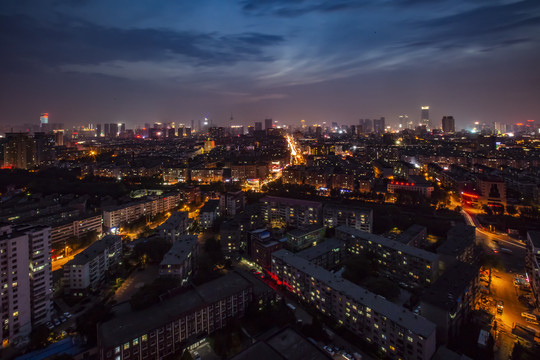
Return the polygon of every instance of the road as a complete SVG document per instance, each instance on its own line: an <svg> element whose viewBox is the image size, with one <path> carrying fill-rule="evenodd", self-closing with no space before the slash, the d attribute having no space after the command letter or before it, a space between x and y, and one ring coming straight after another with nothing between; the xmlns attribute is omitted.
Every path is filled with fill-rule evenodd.
<svg viewBox="0 0 540 360"><path fill-rule="evenodd" d="M497 324L495 335L495 341L496 347L495 358L502 360L510 357L515 342L515 338L512 334L512 330L516 324L533 328L537 331L540 331L540 327L532 325L526 321L521 315L522 312L530 312L527 306L523 303L519 301L518 296L522 294L522 288L514 285L514 280L515 276L524 272L526 251L525 246L519 241L504 234L496 234L485 230L476 218L475 214L463 210L462 213L467 224L476 227L476 236L479 243L483 246L485 250L499 257L504 265L504 270L500 271L494 270L491 278L490 293L494 300L492 311L495 315L495 320ZM504 302L503 314L498 314L495 310L496 302L500 300ZM500 249L509 249L503 251Z"/></svg>

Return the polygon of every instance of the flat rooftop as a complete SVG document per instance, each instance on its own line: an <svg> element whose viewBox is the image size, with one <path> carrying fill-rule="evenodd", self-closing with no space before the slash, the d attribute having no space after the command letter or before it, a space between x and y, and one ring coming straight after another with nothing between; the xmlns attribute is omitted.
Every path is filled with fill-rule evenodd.
<svg viewBox="0 0 540 360"><path fill-rule="evenodd" d="M196 245L198 241L198 235L188 235L190 236L185 236L173 243L171 248L164 256L160 264L161 265L178 265L182 264L186 260L187 256L192 250Z"/></svg>
<svg viewBox="0 0 540 360"><path fill-rule="evenodd" d="M355 284L316 265L301 257L282 249L273 253L272 256L279 259L312 277L317 279L341 294L347 296L368 307L380 314L386 317L395 323L420 335L427 338L435 331L436 325L424 318L415 314L409 310L393 303L387 300L383 297L375 294Z"/></svg>
<svg viewBox="0 0 540 360"><path fill-rule="evenodd" d="M229 272L224 276L217 278L198 287L193 287L178 295L171 297L148 308L138 311L120 315L99 325L98 334L103 347L109 347L130 341L146 333L171 322L186 313L191 312L205 305L211 304L217 300L230 296L251 286L249 282L234 272Z"/></svg>
<svg viewBox="0 0 540 360"><path fill-rule="evenodd" d="M345 249L345 242L342 240L333 238L329 238L322 242L317 243L317 245L308 248L297 253L296 255L301 257L309 261L310 261L332 251L335 249Z"/></svg>
<svg viewBox="0 0 540 360"><path fill-rule="evenodd" d="M83 265L87 263L95 258L99 255L102 255L104 251L118 241L121 241L121 236L117 235L107 235L100 240L96 241L83 251L74 256L75 257L63 266L78 265Z"/></svg>
<svg viewBox="0 0 540 360"><path fill-rule="evenodd" d="M437 248L437 253L455 256L461 253L465 249L475 244L476 236L476 227L463 224L458 224L450 229L447 234L447 240Z"/></svg>
<svg viewBox="0 0 540 360"><path fill-rule="evenodd" d="M478 276L479 266L476 266L461 262L457 262L445 270L445 272L432 284L422 296L421 300L446 310L452 310L465 292L469 287L474 278Z"/></svg>
<svg viewBox="0 0 540 360"><path fill-rule="evenodd" d="M404 244L398 241L389 239L382 236L377 235L373 234L353 228L348 226L343 225L336 228L336 235L340 232L344 233L353 237L354 238L359 238L365 241L371 241L382 246L396 250L411 256L424 259L431 262L434 262L438 260L438 256L435 254L428 251Z"/></svg>
<svg viewBox="0 0 540 360"><path fill-rule="evenodd" d="M322 206L322 203L317 201L307 200L283 197L270 196L266 196L262 198L261 197L260 202L267 202L265 201L271 202L286 203L290 204L297 205L309 206L318 207Z"/></svg>

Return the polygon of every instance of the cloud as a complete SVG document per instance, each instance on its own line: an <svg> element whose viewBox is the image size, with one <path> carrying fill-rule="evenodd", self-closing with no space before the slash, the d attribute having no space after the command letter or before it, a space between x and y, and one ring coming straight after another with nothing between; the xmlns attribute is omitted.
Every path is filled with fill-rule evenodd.
<svg viewBox="0 0 540 360"><path fill-rule="evenodd" d="M264 52L266 48L282 43L285 39L281 36L254 32L234 34L220 34L215 32L177 31L165 29L123 29L106 27L70 19L51 24L38 22L30 17L20 16L0 16L0 47L5 50L2 58L23 62L48 66L83 65L91 65L115 61L160 61L180 58L194 66L206 66L234 64L241 61L272 61L271 57Z"/></svg>
<svg viewBox="0 0 540 360"><path fill-rule="evenodd" d="M246 0L241 2L243 11L250 14L257 15L266 15L268 14L285 17L295 17L314 12L319 13L328 13L358 9L366 4L366 0L279 0Z"/></svg>

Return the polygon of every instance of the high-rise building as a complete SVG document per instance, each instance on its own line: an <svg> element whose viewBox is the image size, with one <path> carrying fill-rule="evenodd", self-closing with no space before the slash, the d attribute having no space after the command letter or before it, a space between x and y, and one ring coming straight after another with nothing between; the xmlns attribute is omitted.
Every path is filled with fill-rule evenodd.
<svg viewBox="0 0 540 360"><path fill-rule="evenodd" d="M101 137L101 124L96 124L96 128L95 129L96 135L97 137Z"/></svg>
<svg viewBox="0 0 540 360"><path fill-rule="evenodd" d="M36 165L36 148L34 139L30 138L27 133L6 133L7 141L4 146L4 167L12 167L22 169L29 169Z"/></svg>
<svg viewBox="0 0 540 360"><path fill-rule="evenodd" d="M265 130L272 129L273 127L273 119L269 118L268 118L266 119L265 120Z"/></svg>
<svg viewBox="0 0 540 360"><path fill-rule="evenodd" d="M54 159L54 154L55 138L54 134L50 133L40 132L34 132L34 139L36 150L36 163L40 164Z"/></svg>
<svg viewBox="0 0 540 360"><path fill-rule="evenodd" d="M454 116L443 116L442 121L442 129L444 133L454 133L455 131L455 121L453 117Z"/></svg>
<svg viewBox="0 0 540 360"><path fill-rule="evenodd" d="M109 125L109 135L111 138L115 138L119 135L118 134L119 127L117 123L112 123L110 124Z"/></svg>
<svg viewBox="0 0 540 360"><path fill-rule="evenodd" d="M262 131L262 122L255 122L255 131Z"/></svg>
<svg viewBox="0 0 540 360"><path fill-rule="evenodd" d="M373 131L377 133L381 133L385 132L385 117L381 117L381 118L373 120Z"/></svg>
<svg viewBox="0 0 540 360"><path fill-rule="evenodd" d="M48 125L48 120L49 114L47 113L41 113L40 120L40 126L43 128L47 123Z"/></svg>
<svg viewBox="0 0 540 360"><path fill-rule="evenodd" d="M110 137L110 124L106 123L104 125L104 132L103 132L105 137Z"/></svg>
<svg viewBox="0 0 540 360"><path fill-rule="evenodd" d="M28 335L33 326L43 324L50 320L52 308L52 276L50 254L50 228L45 226L19 226L15 227L8 225L0 227L0 260L2 264L1 282L10 286L3 286L0 296L1 303L0 319L2 326L0 333L0 348L8 345L14 338Z"/></svg>
<svg viewBox="0 0 540 360"><path fill-rule="evenodd" d="M63 146L63 142L64 134L63 130L59 130L54 132L55 136L55 145L58 146Z"/></svg>
<svg viewBox="0 0 540 360"><path fill-rule="evenodd" d="M124 133L126 131L126 127L125 123L121 123L120 125L119 123L120 129L120 133Z"/></svg>
<svg viewBox="0 0 540 360"><path fill-rule="evenodd" d="M409 119L408 115L400 115L398 119L398 129L401 130L409 129Z"/></svg>
<svg viewBox="0 0 540 360"><path fill-rule="evenodd" d="M422 127L422 125L426 127L427 131L431 129L431 126L429 114L429 106L422 106L421 109L421 120L420 124Z"/></svg>

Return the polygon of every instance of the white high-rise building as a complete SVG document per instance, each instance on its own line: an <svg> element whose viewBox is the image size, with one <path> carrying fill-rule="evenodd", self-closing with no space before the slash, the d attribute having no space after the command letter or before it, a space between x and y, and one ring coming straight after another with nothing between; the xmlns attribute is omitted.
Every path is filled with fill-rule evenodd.
<svg viewBox="0 0 540 360"><path fill-rule="evenodd" d="M45 323L50 320L52 305L52 276L50 254L50 228L45 226L17 226L5 225L0 227L0 322L1 326L0 337L1 347L6 347L17 338L28 335L34 326Z"/></svg>

